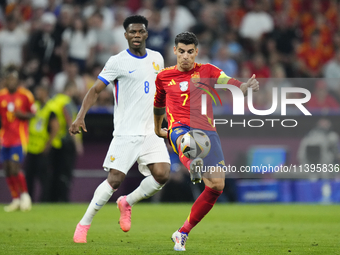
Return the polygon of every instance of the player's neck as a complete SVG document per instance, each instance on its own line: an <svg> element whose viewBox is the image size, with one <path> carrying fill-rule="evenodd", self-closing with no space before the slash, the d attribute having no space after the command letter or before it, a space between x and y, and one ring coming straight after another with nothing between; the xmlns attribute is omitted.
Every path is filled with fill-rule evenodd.
<svg viewBox="0 0 340 255"><path fill-rule="evenodd" d="M141 49L135 49L129 48L129 51L134 55L142 57L143 56L146 54L146 50L145 48Z"/></svg>

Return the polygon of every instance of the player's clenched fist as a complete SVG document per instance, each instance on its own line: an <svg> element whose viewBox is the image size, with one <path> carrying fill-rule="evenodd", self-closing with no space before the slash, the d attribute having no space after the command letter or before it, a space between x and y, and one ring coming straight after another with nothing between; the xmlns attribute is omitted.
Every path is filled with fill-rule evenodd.
<svg viewBox="0 0 340 255"><path fill-rule="evenodd" d="M81 129L86 132L87 132L86 126L84 120L85 119L79 119L77 118L72 124L69 129L69 131L70 135L79 134L81 133Z"/></svg>
<svg viewBox="0 0 340 255"><path fill-rule="evenodd" d="M247 88L253 88L251 89L255 92L259 91L259 82L257 81L255 77L256 77L254 73L251 78L247 81L246 86L247 84Z"/></svg>

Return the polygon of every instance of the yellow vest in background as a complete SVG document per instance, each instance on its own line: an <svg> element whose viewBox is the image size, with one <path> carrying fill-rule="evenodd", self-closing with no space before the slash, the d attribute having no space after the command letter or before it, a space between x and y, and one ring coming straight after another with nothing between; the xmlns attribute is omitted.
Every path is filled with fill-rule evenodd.
<svg viewBox="0 0 340 255"><path fill-rule="evenodd" d="M36 101L35 104L37 111L34 117L30 119L29 124L29 138L27 152L34 154L39 154L43 152L45 148L46 142L48 141L49 137L48 128L50 116L52 109L49 103L48 102L43 106L42 107L40 102Z"/></svg>
<svg viewBox="0 0 340 255"><path fill-rule="evenodd" d="M59 123L59 130L56 136L52 141L52 147L59 149L62 147L62 139L66 137L68 134L68 129L66 120L63 111L65 106L71 103L72 103L72 99L68 96L64 94L56 94L51 100L51 102L52 108L55 113ZM76 116L74 112L72 119L73 120L74 120Z"/></svg>

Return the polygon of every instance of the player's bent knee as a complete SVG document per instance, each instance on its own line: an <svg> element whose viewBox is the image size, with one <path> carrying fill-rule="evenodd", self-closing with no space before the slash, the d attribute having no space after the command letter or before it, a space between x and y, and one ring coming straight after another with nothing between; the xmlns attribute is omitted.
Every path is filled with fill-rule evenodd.
<svg viewBox="0 0 340 255"><path fill-rule="evenodd" d="M217 191L223 191L223 190L225 186L225 179L215 178L217 179L210 179L210 181L205 183L208 187Z"/></svg>
<svg viewBox="0 0 340 255"><path fill-rule="evenodd" d="M156 163L151 171L152 175L156 181L160 184L164 184L168 181L170 173L170 164L166 163Z"/></svg>
<svg viewBox="0 0 340 255"><path fill-rule="evenodd" d="M114 169L111 169L108 175L107 180L110 185L113 189L118 189L120 185L125 178L125 174L124 173Z"/></svg>

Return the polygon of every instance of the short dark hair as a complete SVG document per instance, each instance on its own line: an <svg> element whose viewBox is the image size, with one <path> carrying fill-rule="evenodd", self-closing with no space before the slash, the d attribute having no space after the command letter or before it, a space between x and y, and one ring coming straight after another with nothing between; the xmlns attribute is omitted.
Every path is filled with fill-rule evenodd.
<svg viewBox="0 0 340 255"><path fill-rule="evenodd" d="M177 48L178 43L182 43L186 45L194 44L196 48L198 45L198 40L195 34L191 32L185 32L178 34L175 39L175 44Z"/></svg>
<svg viewBox="0 0 340 255"><path fill-rule="evenodd" d="M148 25L148 21L144 16L138 15L132 15L134 16L130 16L125 19L123 23L124 29L126 30L129 25L132 24L144 24L147 29Z"/></svg>
<svg viewBox="0 0 340 255"><path fill-rule="evenodd" d="M7 66L6 66L4 70L3 71L3 76L6 77L10 75L15 75L18 79L19 77L19 68L15 65L11 64Z"/></svg>

